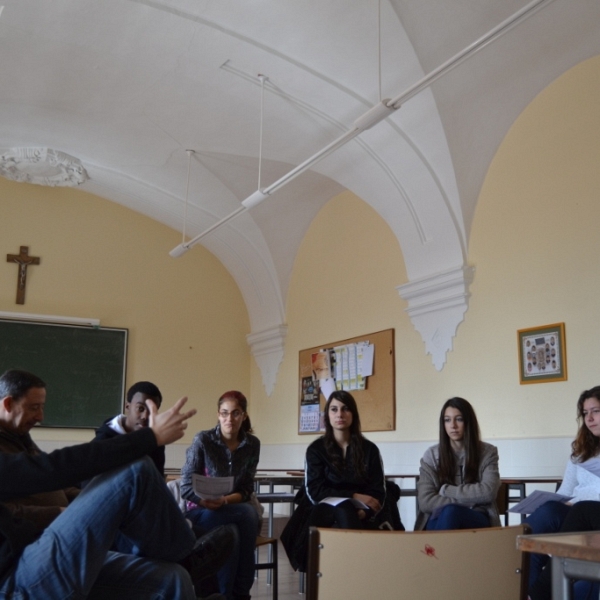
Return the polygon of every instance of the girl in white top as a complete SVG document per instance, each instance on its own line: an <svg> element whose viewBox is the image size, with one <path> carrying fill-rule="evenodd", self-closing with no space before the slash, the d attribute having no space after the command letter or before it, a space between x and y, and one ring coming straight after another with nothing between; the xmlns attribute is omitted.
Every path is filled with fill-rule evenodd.
<svg viewBox="0 0 600 600"><path fill-rule="evenodd" d="M550 501L545 503L526 519L535 534L558 532L573 504L583 500L599 501L598 507L600 511L600 385L582 392L577 403L577 413L579 428L572 445L572 452L558 493L572 497L569 503ZM531 554L529 587L534 584L549 557L545 555Z"/></svg>

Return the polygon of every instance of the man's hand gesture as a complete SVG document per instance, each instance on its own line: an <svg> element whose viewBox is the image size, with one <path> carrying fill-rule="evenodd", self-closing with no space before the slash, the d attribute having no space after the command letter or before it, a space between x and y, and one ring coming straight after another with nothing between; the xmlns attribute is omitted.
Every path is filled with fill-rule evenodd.
<svg viewBox="0 0 600 600"><path fill-rule="evenodd" d="M157 443L160 446L169 444L183 437L185 429L187 428L187 420L197 412L195 409L182 413L181 409L187 401L187 397L182 397L176 402L174 406L164 412L159 414L155 403L147 398L146 403L150 412L149 425L156 437Z"/></svg>

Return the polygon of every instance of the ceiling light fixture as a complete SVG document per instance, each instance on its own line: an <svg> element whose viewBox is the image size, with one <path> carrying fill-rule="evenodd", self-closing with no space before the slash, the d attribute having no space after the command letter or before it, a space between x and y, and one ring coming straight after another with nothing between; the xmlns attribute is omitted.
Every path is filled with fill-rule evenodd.
<svg viewBox="0 0 600 600"><path fill-rule="evenodd" d="M182 243L170 252L171 257L179 257L208 234L255 206L318 162L362 133L386 118L405 102L413 97L482 49L555 0L534 0L448 60L405 91L394 98L382 100L354 122L353 128L263 190L259 189L242 201L240 207L211 226L187 242Z"/></svg>

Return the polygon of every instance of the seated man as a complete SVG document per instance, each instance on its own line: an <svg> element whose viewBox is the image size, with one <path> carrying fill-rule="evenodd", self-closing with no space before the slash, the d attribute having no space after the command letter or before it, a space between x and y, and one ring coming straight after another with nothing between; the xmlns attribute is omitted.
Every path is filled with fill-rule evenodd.
<svg viewBox="0 0 600 600"><path fill-rule="evenodd" d="M149 426L149 420L150 412L145 400L152 400L159 410L162 400L162 394L156 385L147 381L140 381L131 386L127 392L124 413L107 420L96 432L95 441L105 439L129 433ZM218 583L215 575L195 585L196 592L202 597L209 598L218 591ZM150 456L160 473L164 478L165 452L165 446L159 446ZM199 536L207 532L194 528L195 534ZM233 551L237 551L237 546Z"/></svg>
<svg viewBox="0 0 600 600"><path fill-rule="evenodd" d="M159 415L150 400L150 426L112 439L63 448L48 454L0 453L0 502L63 488L97 475L72 504L39 535L38 529L28 520L14 519L6 507L0 505L0 597L24 597L33 600L62 600L66 598L149 600L164 598L195 600L192 578L199 580L214 573L227 560L235 535L227 528L217 529L197 541L157 470L146 456L161 445L172 443L182 437L188 420L196 411L180 412L187 399L182 397L172 408ZM15 379L37 407L45 401L46 390L43 382L27 372L9 372L0 377L0 398L15 397ZM32 418L26 404L20 408L23 420Z"/></svg>
<svg viewBox="0 0 600 600"><path fill-rule="evenodd" d="M96 440L109 438L134 431L149 426L149 410L145 400L152 400L159 410L162 402L162 395L157 386L150 382L143 381L136 383L127 390L124 414L118 415L104 422L102 426L96 430ZM164 476L165 454L165 446L160 446L150 455L160 473Z"/></svg>
<svg viewBox="0 0 600 600"><path fill-rule="evenodd" d="M23 377L22 372L14 370L6 373L4 381L5 390L0 392L0 452L9 453L26 453L33 456L42 453L30 436L30 431L35 425L43 420L45 393L43 382L36 377ZM14 517L24 518L34 523L40 532L58 516L79 493L79 487L70 487L18 498L4 503Z"/></svg>

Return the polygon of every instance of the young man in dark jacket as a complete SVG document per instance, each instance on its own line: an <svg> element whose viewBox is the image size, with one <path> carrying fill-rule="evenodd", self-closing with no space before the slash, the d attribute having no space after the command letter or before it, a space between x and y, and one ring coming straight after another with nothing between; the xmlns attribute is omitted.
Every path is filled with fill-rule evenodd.
<svg viewBox="0 0 600 600"><path fill-rule="evenodd" d="M156 385L147 381L140 381L131 386L127 391L124 409L124 413L111 418L104 422L96 431L96 440L105 439L132 432L149 426L149 411L146 401L151 399L159 410L162 402L162 394ZM150 456L160 473L164 476L165 454L165 446L159 446Z"/></svg>

